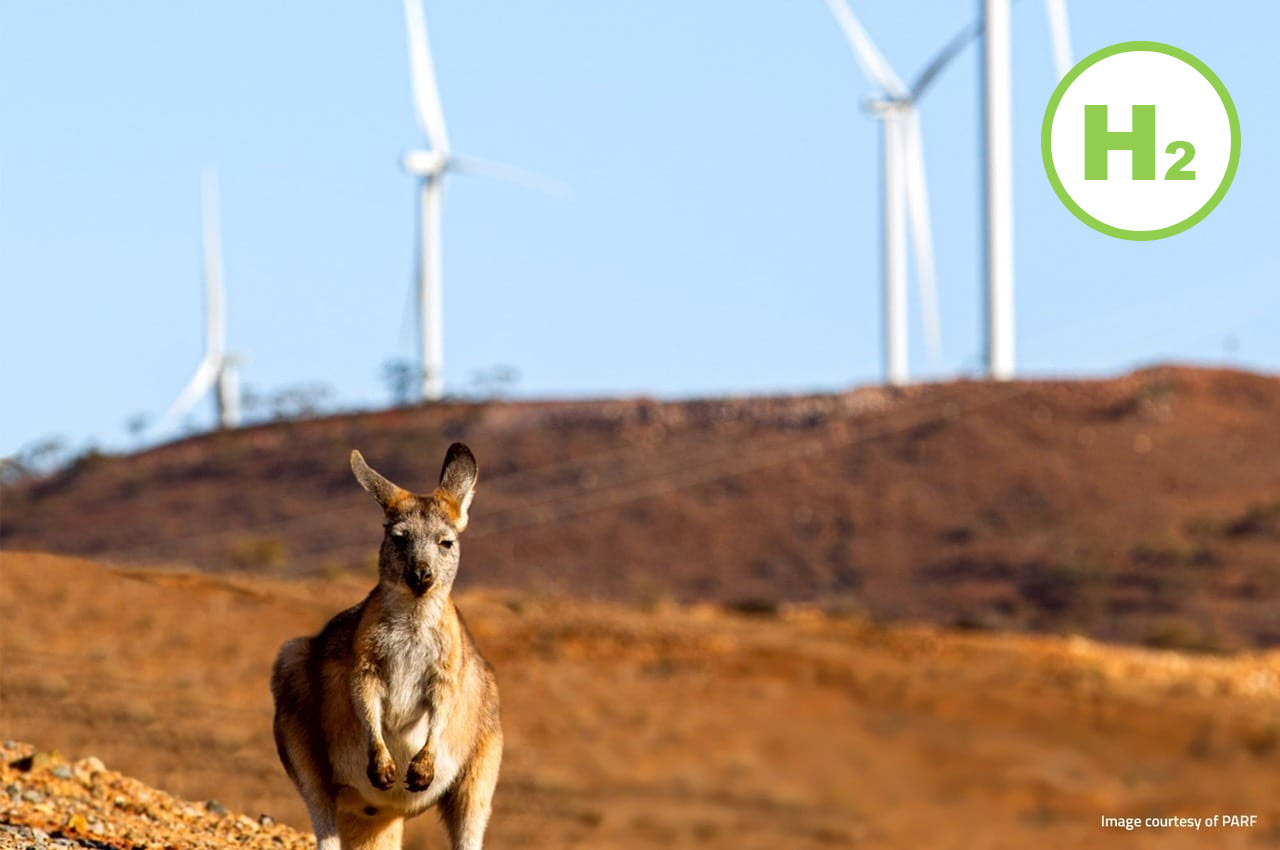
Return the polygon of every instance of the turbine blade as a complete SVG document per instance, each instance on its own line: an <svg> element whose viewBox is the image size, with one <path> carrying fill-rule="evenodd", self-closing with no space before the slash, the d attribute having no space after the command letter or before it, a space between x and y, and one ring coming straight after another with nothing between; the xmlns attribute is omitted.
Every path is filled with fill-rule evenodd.
<svg viewBox="0 0 1280 850"><path fill-rule="evenodd" d="M845 0L826 0L827 5L843 31L853 50L856 58L864 73L885 92L896 99L906 98L909 94L906 88L877 48Z"/></svg>
<svg viewBox="0 0 1280 850"><path fill-rule="evenodd" d="M432 150L448 153L450 146L433 63L431 56L425 17L419 0L404 0L409 51L412 89L415 110L420 125Z"/></svg>
<svg viewBox="0 0 1280 850"><path fill-rule="evenodd" d="M188 413L195 404L216 382L219 371L220 361L207 356L200 363L192 377L166 413L157 427L160 431L165 429Z"/></svg>
<svg viewBox="0 0 1280 850"><path fill-rule="evenodd" d="M461 173L501 180L554 196L563 197L568 194L567 187L561 182L537 173L503 163L464 156L452 156L449 164Z"/></svg>
<svg viewBox="0 0 1280 850"><path fill-rule="evenodd" d="M206 305L205 356L219 359L225 350L225 284L223 275L218 186L216 173L211 169L205 169L202 175L202 234L203 278Z"/></svg>
<svg viewBox="0 0 1280 850"><path fill-rule="evenodd" d="M913 107L904 112L901 140L904 165L902 169L910 227L910 236L914 251L915 273L919 290L927 351L931 359L937 361L941 354L941 334L925 168L918 115Z"/></svg>
<svg viewBox="0 0 1280 850"><path fill-rule="evenodd" d="M1073 65L1070 31L1067 9L1065 0L1045 0L1046 14L1049 23L1055 67L1059 81L1067 74Z"/></svg>
<svg viewBox="0 0 1280 850"><path fill-rule="evenodd" d="M916 78L911 87L910 99L914 103L918 101L936 77L958 54L982 33L981 21L972 21L953 36L925 67Z"/></svg>

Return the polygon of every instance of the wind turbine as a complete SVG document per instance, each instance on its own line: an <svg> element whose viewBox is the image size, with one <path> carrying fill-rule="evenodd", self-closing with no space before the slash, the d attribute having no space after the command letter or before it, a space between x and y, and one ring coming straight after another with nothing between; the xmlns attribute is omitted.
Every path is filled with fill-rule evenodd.
<svg viewBox="0 0 1280 850"><path fill-rule="evenodd" d="M205 293L205 330L204 355L192 377L163 418L160 428L167 427L187 414L206 392L214 388L218 427L233 428L240 424L240 392L236 358L225 351L225 287L223 275L217 177L213 171L206 169L201 176L203 273Z"/></svg>
<svg viewBox="0 0 1280 850"><path fill-rule="evenodd" d="M913 154L905 169L890 138L896 134L885 115L906 110L913 128L908 128L906 145L919 150L919 127L915 105L938 74L975 38L983 36L984 117L982 154L983 194L983 250L986 303L986 361L989 376L1002 381L1014 376L1013 257L1011 143L1010 5L1017 0L980 0L979 18L949 40L905 91L844 0L826 0L848 38L865 73L885 92L886 98L869 102L868 108L882 120L882 167L884 172L886 347L887 377L890 383L906 382L906 335L904 266L900 231L901 195L893 186L918 180L912 220L923 219L924 239L914 239L917 251L916 267L922 294L934 287L931 249L927 262L920 258L921 247L927 247L928 223L922 155ZM1073 66L1066 0L1044 0L1056 70L1059 80ZM936 306L930 316L929 307L937 302L925 297L924 316L927 330L931 321L937 334ZM921 278L921 265L926 267L926 277ZM913 202L908 188L908 205Z"/></svg>
<svg viewBox="0 0 1280 850"><path fill-rule="evenodd" d="M442 195L445 174L459 172L505 180L552 194L561 194L564 188L554 181L508 165L454 154L451 148L430 50L425 17L419 0L404 0L413 100L416 116L425 138L426 148L407 152L402 159L403 169L418 180L418 237L415 248L415 271L421 359L421 398L429 402L443 397L443 314L441 244Z"/></svg>
<svg viewBox="0 0 1280 850"><path fill-rule="evenodd" d="M882 214L883 254L882 258L885 362L885 379L891 385L904 385L908 379L908 334L906 266L906 230L903 224L909 224L927 346L931 357L937 358L941 346L933 251L919 119L916 104L937 70L926 73L912 90L907 88L879 52L845 0L827 0L827 4L843 31L864 74L880 89L880 95L866 102L866 108L881 124Z"/></svg>
<svg viewBox="0 0 1280 850"><path fill-rule="evenodd" d="M983 34L981 59L983 119L982 185L984 230L983 255L986 301L986 365L989 378L1008 381L1015 375L1013 198L1012 189L1011 0L979 0L979 31ZM1044 0L1058 79L1070 71L1072 51L1065 0Z"/></svg>

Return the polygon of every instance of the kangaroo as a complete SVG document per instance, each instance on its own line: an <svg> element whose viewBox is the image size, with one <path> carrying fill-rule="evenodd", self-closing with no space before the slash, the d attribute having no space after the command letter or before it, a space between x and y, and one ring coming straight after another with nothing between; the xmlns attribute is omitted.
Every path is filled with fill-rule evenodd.
<svg viewBox="0 0 1280 850"><path fill-rule="evenodd" d="M446 453L438 487L431 494L415 494L397 486L372 469L357 450L349 458L355 478L385 510L385 531L380 550L378 584L361 603L333 617L317 636L293 638L282 646L273 668L274 734L280 760L306 803L320 850L400 850L404 820L438 804L454 850L481 850L498 776L503 744L497 685L492 669L478 651L449 594L459 565L458 535L465 529L479 469L469 447L455 442Z"/></svg>

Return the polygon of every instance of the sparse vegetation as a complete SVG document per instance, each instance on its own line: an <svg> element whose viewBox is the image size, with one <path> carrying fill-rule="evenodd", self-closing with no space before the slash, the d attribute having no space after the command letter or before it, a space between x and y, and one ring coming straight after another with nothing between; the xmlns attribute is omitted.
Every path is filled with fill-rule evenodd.
<svg viewBox="0 0 1280 850"><path fill-rule="evenodd" d="M1246 728L1241 736L1242 743L1249 752L1259 758L1268 758L1280 751L1280 723L1272 722Z"/></svg>
<svg viewBox="0 0 1280 850"><path fill-rule="evenodd" d="M1220 535L1223 530L1222 523L1216 517L1201 513L1192 516L1183 523L1183 529L1187 535L1197 540Z"/></svg>
<svg viewBox="0 0 1280 850"><path fill-rule="evenodd" d="M726 610L745 616L775 618L780 612L781 607L778 600L764 597L743 597L725 603Z"/></svg>
<svg viewBox="0 0 1280 850"><path fill-rule="evenodd" d="M387 388L393 407L403 407L413 402L416 393L421 383L422 371L412 360L398 358L388 360L383 363L380 372L380 377Z"/></svg>
<svg viewBox="0 0 1280 850"><path fill-rule="evenodd" d="M1217 561L1213 551L1208 545L1200 543L1189 543L1177 540L1165 540L1155 541L1143 540L1135 544L1130 550L1130 559L1134 564L1145 567L1166 568L1189 566L1203 567L1212 565Z"/></svg>
<svg viewBox="0 0 1280 850"><path fill-rule="evenodd" d="M13 486L27 479L49 474L66 464L70 459L69 448L65 440L57 435L41 438L23 447L12 456L0 458L0 485Z"/></svg>
<svg viewBox="0 0 1280 850"><path fill-rule="evenodd" d="M1033 563L1026 566L1017 580L1019 590L1023 598L1041 611L1043 619L1051 626L1059 626L1088 621L1096 616L1104 605L1110 582L1107 570L1092 556L1080 556L1074 559L1058 563Z"/></svg>
<svg viewBox="0 0 1280 850"><path fill-rule="evenodd" d="M838 593L824 597L821 602L821 610L825 616L835 619L846 619L865 618L867 614L867 607L866 602L856 595L851 593Z"/></svg>
<svg viewBox="0 0 1280 850"><path fill-rule="evenodd" d="M518 384L521 376L519 369L513 366L504 364L496 364L490 367L473 371L470 377L470 395L481 400L493 400L507 397Z"/></svg>
<svg viewBox="0 0 1280 850"><path fill-rule="evenodd" d="M1219 518L1204 514L1198 514L1185 521L1183 528L1188 535L1196 539L1219 537L1248 538L1246 537L1280 538L1280 500L1252 501L1246 508L1236 515L1225 518Z"/></svg>
<svg viewBox="0 0 1280 850"><path fill-rule="evenodd" d="M1256 536L1274 538L1280 538L1280 501L1253 503L1238 517L1225 526L1226 533L1235 536Z"/></svg>
<svg viewBox="0 0 1280 850"><path fill-rule="evenodd" d="M1213 633L1203 628L1194 621L1184 618L1166 617L1149 626L1143 637L1143 643L1154 648L1206 653L1219 652L1220 647Z"/></svg>

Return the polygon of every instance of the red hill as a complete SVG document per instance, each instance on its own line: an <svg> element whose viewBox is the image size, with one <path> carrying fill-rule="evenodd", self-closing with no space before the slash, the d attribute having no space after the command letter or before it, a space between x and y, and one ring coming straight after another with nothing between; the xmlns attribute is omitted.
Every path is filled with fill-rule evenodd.
<svg viewBox="0 0 1280 850"><path fill-rule="evenodd" d="M660 402L651 400L455 403L268 425L186 439L135 455L88 458L51 477L4 490L0 546L93 556L118 563L187 563L207 571L243 570L322 575L370 567L380 538L379 513L347 471L347 454L355 446L385 474L412 488L432 486L444 444L465 439L481 460L481 482L465 544L461 583L613 599L719 600L759 610L787 600L816 600L832 609L977 627L1083 632L1104 638L1204 649L1280 645L1275 613L1280 586L1280 379L1249 373L1166 367L1102 381L952 382L893 391L874 387L836 395Z"/></svg>

